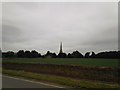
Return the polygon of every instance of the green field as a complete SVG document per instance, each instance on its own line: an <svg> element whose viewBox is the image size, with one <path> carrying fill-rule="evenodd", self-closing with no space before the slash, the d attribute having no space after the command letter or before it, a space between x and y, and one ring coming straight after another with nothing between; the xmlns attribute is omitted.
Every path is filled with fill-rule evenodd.
<svg viewBox="0 0 120 90"><path fill-rule="evenodd" d="M2 61L7 61L22 62L32 62L41 63L45 63L60 64L65 64L80 65L85 65L88 66L86 65L95 66L105 66L114 67L118 67L119 65L119 59L97 59L93 58L95 59L89 58L31 58L33 59L29 58L15 58L13 59L2 59Z"/></svg>

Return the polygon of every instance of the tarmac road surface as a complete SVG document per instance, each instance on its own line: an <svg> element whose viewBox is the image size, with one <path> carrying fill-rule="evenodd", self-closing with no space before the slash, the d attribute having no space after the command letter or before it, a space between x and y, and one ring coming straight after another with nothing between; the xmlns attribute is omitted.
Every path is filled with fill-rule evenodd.
<svg viewBox="0 0 120 90"><path fill-rule="evenodd" d="M30 88L26 90L29 90L31 88L35 88L33 89L38 88L39 88L39 90L41 90L44 88L53 88L51 90L54 88L56 88L56 90L67 90L65 88L58 86L49 84L43 83L37 81L33 81L21 78L8 76L4 75L2 75L2 86L3 90L6 90L3 88ZM40 89L41 87L42 89Z"/></svg>

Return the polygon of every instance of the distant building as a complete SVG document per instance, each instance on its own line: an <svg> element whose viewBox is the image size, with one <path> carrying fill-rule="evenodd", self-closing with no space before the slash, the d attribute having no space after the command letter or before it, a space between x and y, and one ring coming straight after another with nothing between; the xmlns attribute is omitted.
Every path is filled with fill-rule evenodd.
<svg viewBox="0 0 120 90"><path fill-rule="evenodd" d="M67 54L63 52L62 43L61 41L60 46L60 50L58 56L58 58L66 58L67 55L65 55Z"/></svg>
<svg viewBox="0 0 120 90"><path fill-rule="evenodd" d="M60 44L60 49L59 53L63 53L62 48L62 41Z"/></svg>

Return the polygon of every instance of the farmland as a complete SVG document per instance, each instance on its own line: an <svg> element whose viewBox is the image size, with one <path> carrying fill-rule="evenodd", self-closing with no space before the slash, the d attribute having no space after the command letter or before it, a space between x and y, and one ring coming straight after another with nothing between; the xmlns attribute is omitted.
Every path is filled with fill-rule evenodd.
<svg viewBox="0 0 120 90"><path fill-rule="evenodd" d="M15 62L22 62L26 63L27 62L42 63L57 64L68 64L75 65L90 66L103 66L114 67L118 67L119 65L119 59L103 59L89 58L5 58L7 59L2 59L2 61L7 61L12 62L10 61Z"/></svg>
<svg viewBox="0 0 120 90"><path fill-rule="evenodd" d="M103 67L97 66L80 66L74 65L58 64L52 64L36 63L25 63L9 62L3 62L2 65L3 69L17 70L18 71L20 70L28 72L39 73L54 75L69 77L74 78L80 79L95 80L101 81L112 82L117 82L119 81L118 74L120 72L116 72L120 70L120 68L118 67L105 67L101 66Z"/></svg>
<svg viewBox="0 0 120 90"><path fill-rule="evenodd" d="M6 60L4 57L2 64L3 71L4 70L13 70L17 71L28 72L40 74L52 75L64 77L69 78L67 77L75 79L80 80L84 79L86 81L90 80L91 81L103 82L108 83L115 83L115 84L119 83L120 79L118 75L119 75L120 67L118 66L119 62L119 60L117 59L104 59L80 58L8 58L10 59L6 58ZM16 75L18 75L17 73Z"/></svg>

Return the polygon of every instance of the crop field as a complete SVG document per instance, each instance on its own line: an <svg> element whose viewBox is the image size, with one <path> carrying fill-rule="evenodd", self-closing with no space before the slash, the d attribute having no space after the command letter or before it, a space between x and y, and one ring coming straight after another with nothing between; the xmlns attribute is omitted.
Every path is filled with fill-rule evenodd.
<svg viewBox="0 0 120 90"><path fill-rule="evenodd" d="M120 81L118 77L120 69L119 67L105 67L101 66L103 67L97 66L82 66L74 65L58 64L52 64L36 63L26 63L10 62L3 62L2 64L2 68L5 69L15 70L20 71L22 70L23 71L36 73L40 73L54 75L68 77L79 79L95 80L101 81L112 82L118 82Z"/></svg>
<svg viewBox="0 0 120 90"><path fill-rule="evenodd" d="M15 62L27 62L42 63L57 64L67 64L76 65L91 66L102 66L115 67L119 67L119 59L103 59L89 58L10 58L8 59L7 57L6 59L2 59L2 61L8 61L12 62L10 61Z"/></svg>

